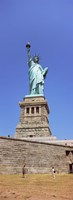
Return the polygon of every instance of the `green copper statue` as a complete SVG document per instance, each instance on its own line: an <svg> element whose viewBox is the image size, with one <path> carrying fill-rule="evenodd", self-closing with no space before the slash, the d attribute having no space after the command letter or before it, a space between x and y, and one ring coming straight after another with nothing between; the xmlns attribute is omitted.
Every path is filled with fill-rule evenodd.
<svg viewBox="0 0 73 200"><path fill-rule="evenodd" d="M27 43L26 46L28 55L28 59L29 73L30 88L30 95L39 95L37 94L42 95L44 95L43 91L44 93L44 80L48 71L48 70L47 66L44 70L42 67L39 63L39 58L38 56L34 56L32 59L30 52L30 46L31 48L30 43Z"/></svg>

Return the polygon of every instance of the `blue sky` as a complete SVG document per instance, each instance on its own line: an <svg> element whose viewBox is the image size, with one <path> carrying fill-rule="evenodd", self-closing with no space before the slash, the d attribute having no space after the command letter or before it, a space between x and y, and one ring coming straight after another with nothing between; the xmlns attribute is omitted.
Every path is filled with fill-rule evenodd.
<svg viewBox="0 0 73 200"><path fill-rule="evenodd" d="M28 75L27 54L25 46L29 40L31 44L31 55L39 54L40 58L40 63L44 69L44 67L48 67L48 73L45 80L45 85L44 94L48 102L50 110L49 121L51 130L53 136L56 135L58 139L73 139L73 0L30 0L0 0L0 136L7 136L9 133L13 138L15 131L16 127L19 121L20 113L19 101L22 101L24 96L29 94L29 82Z"/></svg>

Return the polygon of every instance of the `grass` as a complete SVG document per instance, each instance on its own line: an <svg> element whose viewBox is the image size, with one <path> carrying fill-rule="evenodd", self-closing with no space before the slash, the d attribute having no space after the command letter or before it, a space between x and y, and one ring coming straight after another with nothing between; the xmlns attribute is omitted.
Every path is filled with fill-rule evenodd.
<svg viewBox="0 0 73 200"><path fill-rule="evenodd" d="M26 199L33 200L68 200L72 200L73 198L73 176L72 174L66 175L56 175L56 177L57 178L53 179L52 175L46 174L26 174L26 177L24 178L22 178L22 175L0 175L0 200L8 199L12 200L16 199L17 200L28 200Z"/></svg>

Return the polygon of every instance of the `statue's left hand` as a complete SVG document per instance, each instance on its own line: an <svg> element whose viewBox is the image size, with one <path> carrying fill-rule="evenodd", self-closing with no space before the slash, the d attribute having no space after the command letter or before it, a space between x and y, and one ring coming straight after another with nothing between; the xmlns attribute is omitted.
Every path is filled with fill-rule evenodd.
<svg viewBox="0 0 73 200"><path fill-rule="evenodd" d="M45 77L46 79L46 75L48 71L48 67L46 67L43 72L44 79Z"/></svg>

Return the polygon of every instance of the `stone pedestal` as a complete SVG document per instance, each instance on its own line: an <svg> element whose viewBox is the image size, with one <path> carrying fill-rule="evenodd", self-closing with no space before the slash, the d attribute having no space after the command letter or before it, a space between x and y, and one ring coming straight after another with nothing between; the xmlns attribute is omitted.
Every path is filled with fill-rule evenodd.
<svg viewBox="0 0 73 200"><path fill-rule="evenodd" d="M44 96L26 96L21 103L20 101L19 103L21 110L20 117L20 121L16 128L16 132L14 137L17 138L23 138L28 137L32 138L33 137L44 137L51 136L51 132L49 126L48 116L49 112L49 108L46 100Z"/></svg>

